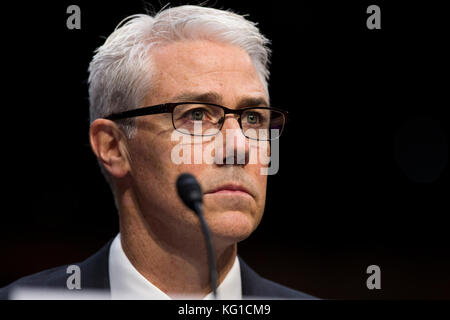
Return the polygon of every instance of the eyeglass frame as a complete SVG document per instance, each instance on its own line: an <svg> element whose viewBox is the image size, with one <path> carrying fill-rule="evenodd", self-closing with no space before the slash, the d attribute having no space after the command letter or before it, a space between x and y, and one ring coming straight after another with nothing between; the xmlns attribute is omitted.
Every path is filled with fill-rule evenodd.
<svg viewBox="0 0 450 320"><path fill-rule="evenodd" d="M225 116L228 114L234 114L238 115L238 121L240 128L245 135L242 127L241 118L242 115L245 111L255 109L262 109L280 112L284 118L283 126L279 134L277 139L280 137L287 122L289 111L271 107L248 107L236 109L231 109L218 104L201 102L184 101L186 102L181 102L167 103L134 109L112 114L102 118L109 120L118 120L142 116L167 113L172 113L172 124L174 129L182 133L191 135L192 136L213 136L219 133L221 130L225 121ZM182 105L185 104L199 104L218 107L224 110L224 115L220 122L220 126L218 129L217 133L209 135L198 135L181 131L176 128L173 117L173 111L178 105ZM246 136L248 139L259 140L257 139L251 138Z"/></svg>

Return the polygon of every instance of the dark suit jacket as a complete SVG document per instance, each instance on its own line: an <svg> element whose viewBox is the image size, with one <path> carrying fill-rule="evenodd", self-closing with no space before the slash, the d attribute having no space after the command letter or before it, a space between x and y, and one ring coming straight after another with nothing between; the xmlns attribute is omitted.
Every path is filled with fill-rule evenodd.
<svg viewBox="0 0 450 320"><path fill-rule="evenodd" d="M290 299L318 299L309 295L286 287L261 277L254 271L239 257L241 273L242 289L243 297ZM108 261L109 255L109 250L112 240L103 247L103 248L87 259L82 262L76 264L80 267L81 273L81 289L93 289L110 291L109 274L109 265ZM53 268L28 276L22 278L5 287L0 289L0 299L8 299L8 295L11 289L15 286L26 286L60 289L67 289L66 284L67 279L70 275L66 273L68 265Z"/></svg>

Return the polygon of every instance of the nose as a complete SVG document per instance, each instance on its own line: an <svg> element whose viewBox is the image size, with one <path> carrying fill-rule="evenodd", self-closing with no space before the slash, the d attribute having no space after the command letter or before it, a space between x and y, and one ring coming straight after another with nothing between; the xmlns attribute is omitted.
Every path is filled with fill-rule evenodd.
<svg viewBox="0 0 450 320"><path fill-rule="evenodd" d="M223 120L222 131L226 132L226 129L240 129L240 125L238 119L238 115L230 114L226 114Z"/></svg>
<svg viewBox="0 0 450 320"><path fill-rule="evenodd" d="M225 116L224 122L222 127L221 132L223 136L223 165L246 165L249 160L249 144L248 140L244 135L238 120L237 116L229 114Z"/></svg>

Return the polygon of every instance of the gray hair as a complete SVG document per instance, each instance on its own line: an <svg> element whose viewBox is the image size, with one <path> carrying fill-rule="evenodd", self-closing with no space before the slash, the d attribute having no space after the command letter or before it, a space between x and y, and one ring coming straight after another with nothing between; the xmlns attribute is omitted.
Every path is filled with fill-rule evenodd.
<svg viewBox="0 0 450 320"><path fill-rule="evenodd" d="M235 13L218 9L188 5L163 10L153 16L142 14L133 15L123 20L106 40L104 44L95 51L95 55L89 66L89 80L90 122L113 113L120 112L139 107L151 89L151 62L149 54L151 48L181 40L207 40L235 45L246 51L249 55L268 95L269 62L270 50L268 46L269 40L262 35L254 23ZM134 132L131 120L122 126L128 136L132 136Z"/></svg>

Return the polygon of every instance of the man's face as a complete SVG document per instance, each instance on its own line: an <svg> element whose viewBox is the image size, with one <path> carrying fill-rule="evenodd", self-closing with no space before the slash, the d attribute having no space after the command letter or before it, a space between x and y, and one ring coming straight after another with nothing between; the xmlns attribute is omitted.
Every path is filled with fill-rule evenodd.
<svg viewBox="0 0 450 320"><path fill-rule="evenodd" d="M221 131L224 137L222 146L223 164L208 164L203 161L199 164L174 163L171 156L174 147L180 144L180 140L174 141L171 137L174 130L170 113L136 118L137 135L129 141L129 151L131 162L131 174L137 199L144 217L149 226L153 226L170 234L199 232L199 224L196 215L185 207L177 195L176 181L179 174L188 172L194 175L201 185L204 195L204 214L215 240L225 244L240 241L249 236L259 223L264 212L267 179L267 175L261 175L262 164L257 163L236 164L236 158L233 165L226 165L226 158L241 152L247 155L251 152L259 152L255 146L249 146L249 140L239 131L233 147L226 145L226 130L240 130L237 118L228 114ZM154 49L151 54L151 60L153 72L151 76L152 86L144 105L153 105L171 102L207 100L202 102L216 103L232 109L247 107L246 101L259 100L261 106L267 105L268 97L248 54L239 47L207 41L181 41ZM215 141L213 137L208 141L200 143L202 150ZM226 190L236 186L245 188L248 192Z"/></svg>

